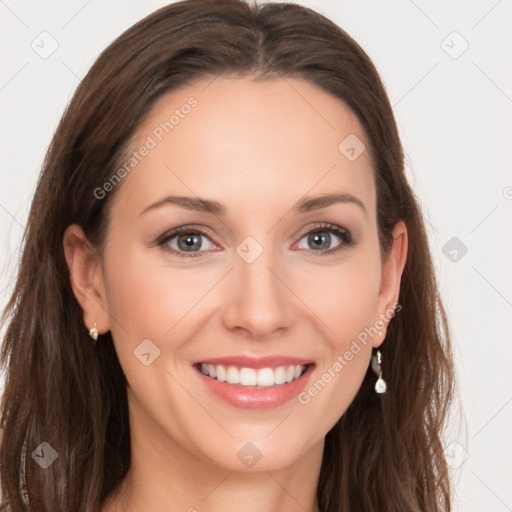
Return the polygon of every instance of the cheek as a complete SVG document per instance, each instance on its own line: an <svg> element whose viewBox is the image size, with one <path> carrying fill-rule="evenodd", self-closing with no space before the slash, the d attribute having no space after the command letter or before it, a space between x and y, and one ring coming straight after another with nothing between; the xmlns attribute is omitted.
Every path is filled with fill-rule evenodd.
<svg viewBox="0 0 512 512"><path fill-rule="evenodd" d="M181 269L168 263L165 258L155 252L159 249L151 249L151 253L146 249L131 248L126 244L127 249L123 249L121 244L111 243L110 253L106 255L105 266L107 282L108 300L112 334L120 351L132 351L143 340L149 338L162 348L172 342L173 337L168 334L179 323L181 328L189 315L218 280L219 269L212 266L203 266L200 271L191 267Z"/></svg>
<svg viewBox="0 0 512 512"><path fill-rule="evenodd" d="M314 378L299 398L299 402L309 410L308 416L312 418L322 415L326 422L332 426L346 410L354 398L367 372L372 348L371 342L373 337L377 335L379 329L374 327L379 318L376 308L380 283L380 262L370 251L366 252L361 251L336 268L320 267L309 273L307 280L303 280L302 295L309 289L308 303L313 311L318 312L327 346L321 355L321 359Z"/></svg>
<svg viewBox="0 0 512 512"><path fill-rule="evenodd" d="M187 409L190 416L197 414L196 404L178 382L183 382L186 377L187 365L174 364L175 359L180 359L184 349L201 324L197 317L201 300L218 279L219 269L205 267L199 272L193 268L180 269L167 264L165 258L155 257L156 249L151 255L147 250L124 248L113 243L105 259L105 271L107 277L108 303L113 340L122 367L127 376L130 388L139 405L152 411L149 415L164 425L175 422L176 418L167 417L163 411L174 411ZM143 356L149 352L149 361L144 361Z"/></svg>
<svg viewBox="0 0 512 512"><path fill-rule="evenodd" d="M318 266L303 274L306 278L301 280L300 293L304 300L318 316L325 328L325 332L331 343L338 350L343 350L351 340L375 324L378 319L377 306L381 275L380 264L377 258L369 251L365 252L361 251L352 255L339 265L335 266Z"/></svg>

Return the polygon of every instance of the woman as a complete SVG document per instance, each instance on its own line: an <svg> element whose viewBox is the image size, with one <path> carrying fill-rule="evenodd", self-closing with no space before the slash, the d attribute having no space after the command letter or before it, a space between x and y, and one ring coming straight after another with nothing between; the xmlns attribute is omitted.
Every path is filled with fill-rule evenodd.
<svg viewBox="0 0 512 512"><path fill-rule="evenodd" d="M440 435L452 392L452 362L447 319L438 292L421 212L405 177L402 150L390 104L376 69L362 49L341 29L314 11L292 4L249 5L239 0L185 1L162 8L127 30L101 54L77 90L55 134L33 200L17 284L3 317L7 326L1 354L7 380L2 401L1 480L6 510L69 511L281 510L342 511L450 511L450 484Z"/></svg>

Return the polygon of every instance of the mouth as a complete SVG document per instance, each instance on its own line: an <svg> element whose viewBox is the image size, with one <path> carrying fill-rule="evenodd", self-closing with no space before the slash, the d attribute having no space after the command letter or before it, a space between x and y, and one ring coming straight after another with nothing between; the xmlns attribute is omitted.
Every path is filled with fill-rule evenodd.
<svg viewBox="0 0 512 512"><path fill-rule="evenodd" d="M203 375L213 380L242 388L253 389L262 389L278 387L291 383L300 379L309 368L314 366L314 362L303 365L289 365L271 366L260 368L255 368L231 365L213 364L199 362L193 366Z"/></svg>
<svg viewBox="0 0 512 512"><path fill-rule="evenodd" d="M311 360L285 355L269 355L262 357L242 355L212 358L196 361L192 366L204 390L215 400L220 400L231 407L246 409L269 409L281 406L290 401L302 391L312 377L315 363Z"/></svg>

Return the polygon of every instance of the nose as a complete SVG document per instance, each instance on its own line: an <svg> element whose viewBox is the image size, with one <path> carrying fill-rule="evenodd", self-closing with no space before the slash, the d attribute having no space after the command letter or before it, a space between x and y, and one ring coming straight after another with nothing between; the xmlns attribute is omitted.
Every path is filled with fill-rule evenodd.
<svg viewBox="0 0 512 512"><path fill-rule="evenodd" d="M266 338L276 331L285 330L291 326L295 320L298 313L294 295L287 282L286 275L282 265L278 266L273 259L270 251L265 251L255 262L248 263L238 256L225 289L226 299L222 314L223 324L229 329L244 332L253 338L260 339Z"/></svg>

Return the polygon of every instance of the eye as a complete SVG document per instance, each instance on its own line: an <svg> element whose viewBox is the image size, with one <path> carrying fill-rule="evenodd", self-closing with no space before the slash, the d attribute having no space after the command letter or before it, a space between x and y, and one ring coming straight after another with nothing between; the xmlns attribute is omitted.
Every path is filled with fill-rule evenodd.
<svg viewBox="0 0 512 512"><path fill-rule="evenodd" d="M191 256L192 257L200 256L204 252L218 247L211 241L206 233L199 229L184 226L176 229L162 236L157 242L163 249L174 253L178 256L183 257Z"/></svg>
<svg viewBox="0 0 512 512"><path fill-rule="evenodd" d="M299 249L305 249L317 252L322 255L331 254L353 244L352 238L349 231L341 227L329 224L324 224L326 225L319 226L305 234L299 241L297 245Z"/></svg>
<svg viewBox="0 0 512 512"><path fill-rule="evenodd" d="M200 228L189 226L181 226L161 236L156 242L163 250L179 257L198 257L203 256L205 252L219 249L219 246L212 242L207 233ZM314 228L305 234L292 248L297 249L305 249L313 252L319 255L327 255L335 253L345 248L354 244L350 232L344 228L330 224L323 224Z"/></svg>

